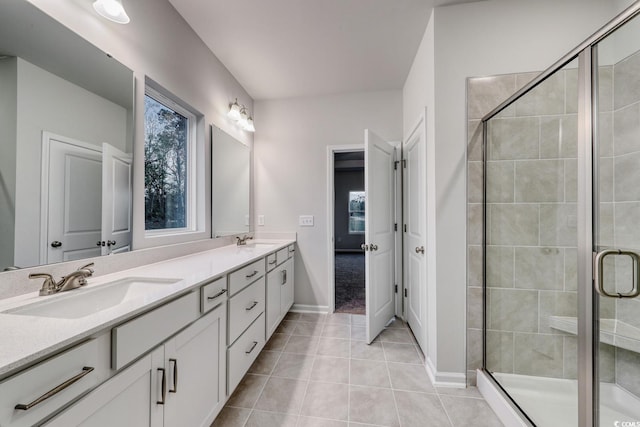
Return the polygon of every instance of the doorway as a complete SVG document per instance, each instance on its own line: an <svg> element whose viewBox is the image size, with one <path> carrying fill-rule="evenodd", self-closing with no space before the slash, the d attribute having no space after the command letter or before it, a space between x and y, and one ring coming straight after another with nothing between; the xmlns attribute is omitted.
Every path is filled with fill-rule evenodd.
<svg viewBox="0 0 640 427"><path fill-rule="evenodd" d="M365 203L364 180L364 150L351 151L334 153L333 171L334 183L334 273L335 313L366 314L365 278L365 253L362 247L365 240Z"/></svg>

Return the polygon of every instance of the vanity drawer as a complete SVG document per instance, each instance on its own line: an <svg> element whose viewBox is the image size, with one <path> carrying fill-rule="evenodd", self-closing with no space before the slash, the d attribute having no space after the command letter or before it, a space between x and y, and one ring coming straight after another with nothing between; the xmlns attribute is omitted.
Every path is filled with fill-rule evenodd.
<svg viewBox="0 0 640 427"><path fill-rule="evenodd" d="M249 284L255 281L265 274L265 263L263 258L240 269L229 274L229 294L232 295L241 290Z"/></svg>
<svg viewBox="0 0 640 427"><path fill-rule="evenodd" d="M269 254L266 258L266 263L267 271L271 271L272 269L276 267L277 262L276 253L271 253L273 254Z"/></svg>
<svg viewBox="0 0 640 427"><path fill-rule="evenodd" d="M265 278L263 277L230 299L229 308L229 328L228 343L232 344L258 316L265 311Z"/></svg>
<svg viewBox="0 0 640 427"><path fill-rule="evenodd" d="M109 344L108 333L96 339L92 339L45 361L0 383L0 426L29 426L33 425L87 391L95 387L107 378L109 374ZM56 388L61 389L49 398L38 403L34 403L39 397ZM16 405L29 405L29 409L16 409Z"/></svg>
<svg viewBox="0 0 640 427"><path fill-rule="evenodd" d="M112 368L118 370L137 358L145 352L155 347L163 341L199 317L199 292L190 292L190 293L112 329Z"/></svg>
<svg viewBox="0 0 640 427"><path fill-rule="evenodd" d="M286 261L289 257L289 253L288 246L287 248L283 248L277 251L276 255L277 259L277 265L279 265Z"/></svg>
<svg viewBox="0 0 640 427"><path fill-rule="evenodd" d="M264 346L265 342L264 334L265 328L265 318L263 313L258 318L247 330L227 351L228 372L227 379L227 396L231 394L241 380Z"/></svg>
<svg viewBox="0 0 640 427"><path fill-rule="evenodd" d="M200 310L203 314L216 307L217 305L226 300L227 286L226 276L217 279L201 287L201 297Z"/></svg>

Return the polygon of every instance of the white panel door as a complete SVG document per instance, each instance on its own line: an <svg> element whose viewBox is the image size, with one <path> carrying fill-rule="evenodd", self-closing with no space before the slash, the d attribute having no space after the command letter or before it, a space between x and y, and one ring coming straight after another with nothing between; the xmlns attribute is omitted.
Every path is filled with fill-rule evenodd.
<svg viewBox="0 0 640 427"><path fill-rule="evenodd" d="M405 303L408 323L422 349L426 354L426 301L427 295L426 228L426 141L423 120L407 140L403 147L404 165L404 224L405 228L404 239L405 243L404 247L405 259L404 266Z"/></svg>
<svg viewBox="0 0 640 427"><path fill-rule="evenodd" d="M132 231L131 223L132 219L132 155L123 152L108 144L103 142L102 157L102 241L106 243L102 248L102 254L126 252L130 250Z"/></svg>
<svg viewBox="0 0 640 427"><path fill-rule="evenodd" d="M102 216L102 158L101 147L61 137L45 134L45 147L49 150L48 163L48 179L43 184L43 214L46 219L46 239L42 241L41 255L44 263L60 262L97 256L101 255L101 248L96 245L101 238Z"/></svg>
<svg viewBox="0 0 640 427"><path fill-rule="evenodd" d="M394 147L369 130L365 130L365 249L366 311L366 326L367 342L371 343L393 317L395 311L394 268L394 171Z"/></svg>

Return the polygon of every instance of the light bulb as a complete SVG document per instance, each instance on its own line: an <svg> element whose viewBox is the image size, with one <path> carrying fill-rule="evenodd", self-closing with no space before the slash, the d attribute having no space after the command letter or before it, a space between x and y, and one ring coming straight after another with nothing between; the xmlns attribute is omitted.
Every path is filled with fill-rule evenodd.
<svg viewBox="0 0 640 427"><path fill-rule="evenodd" d="M228 113L228 117L232 119L237 121L240 120L241 116L240 111L240 107L236 100L234 103L230 105L230 109Z"/></svg>
<svg viewBox="0 0 640 427"><path fill-rule="evenodd" d="M252 117L249 117L247 120L247 125L243 129L249 132L255 132L255 129Z"/></svg>
<svg viewBox="0 0 640 427"><path fill-rule="evenodd" d="M248 116L246 112L246 109L243 107L240 113L240 118L238 121L239 126L243 128L245 130L248 124Z"/></svg>
<svg viewBox="0 0 640 427"><path fill-rule="evenodd" d="M126 24L130 22L130 19L127 14L120 0L97 0L92 4L97 13L103 17L114 22L122 24Z"/></svg>

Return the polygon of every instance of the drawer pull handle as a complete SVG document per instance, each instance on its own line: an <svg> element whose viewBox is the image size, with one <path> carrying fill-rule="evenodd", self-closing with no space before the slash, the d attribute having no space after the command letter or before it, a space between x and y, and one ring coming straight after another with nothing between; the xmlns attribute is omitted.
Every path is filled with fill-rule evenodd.
<svg viewBox="0 0 640 427"><path fill-rule="evenodd" d="M295 249L289 249L288 252L290 253L294 253L295 251Z"/></svg>
<svg viewBox="0 0 640 427"><path fill-rule="evenodd" d="M275 265L277 261L278 260L273 259L275 260L269 262L268 264L271 265Z"/></svg>
<svg viewBox="0 0 640 427"><path fill-rule="evenodd" d="M246 311L249 311L253 309L258 303L258 301L254 301L250 306L245 308Z"/></svg>
<svg viewBox="0 0 640 427"><path fill-rule="evenodd" d="M247 354L249 354L254 350L258 343L257 341L253 341L253 343L251 347L248 351L244 352Z"/></svg>
<svg viewBox="0 0 640 427"><path fill-rule="evenodd" d="M216 294L212 296L207 297L208 300L212 300L217 298L221 296L228 291L226 290L228 289L223 289Z"/></svg>
<svg viewBox="0 0 640 427"><path fill-rule="evenodd" d="M62 391L70 386L94 370L94 367L83 367L82 372L67 380L31 402L27 404L17 404L14 409L19 410L28 410L33 407Z"/></svg>
<svg viewBox="0 0 640 427"><path fill-rule="evenodd" d="M166 397L166 372L164 368L157 368L157 370L162 372L161 389L161 400L160 400L155 403L162 405L166 404L165 403Z"/></svg>
<svg viewBox="0 0 640 427"><path fill-rule="evenodd" d="M256 270L254 270L253 273L246 275L247 280L248 279L253 277L258 274L258 271Z"/></svg>
<svg viewBox="0 0 640 427"><path fill-rule="evenodd" d="M178 366L177 359L170 358L169 361L170 363L174 362L173 373L173 389L169 389L169 393L176 393L177 391L178 377Z"/></svg>

